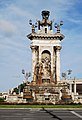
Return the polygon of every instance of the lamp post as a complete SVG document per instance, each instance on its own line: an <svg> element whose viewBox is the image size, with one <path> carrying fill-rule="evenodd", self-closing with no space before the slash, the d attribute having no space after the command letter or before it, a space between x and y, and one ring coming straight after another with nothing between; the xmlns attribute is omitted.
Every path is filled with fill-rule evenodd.
<svg viewBox="0 0 82 120"><path fill-rule="evenodd" d="M67 70L68 72L69 79L72 77L70 76L72 72L72 70L71 69Z"/></svg>
<svg viewBox="0 0 82 120"><path fill-rule="evenodd" d="M72 71L70 68L69 70L66 71L68 72L63 72L62 75L62 79L63 77L66 81L66 78L68 80L68 76L70 76L71 75ZM69 79L70 78L72 77L69 77Z"/></svg>
<svg viewBox="0 0 82 120"><path fill-rule="evenodd" d="M66 81L66 73L62 73L62 79L63 77Z"/></svg>
<svg viewBox="0 0 82 120"><path fill-rule="evenodd" d="M28 79L31 75L31 73L30 72L26 72L23 68L22 70L22 74L24 75L25 79L25 84L28 80Z"/></svg>

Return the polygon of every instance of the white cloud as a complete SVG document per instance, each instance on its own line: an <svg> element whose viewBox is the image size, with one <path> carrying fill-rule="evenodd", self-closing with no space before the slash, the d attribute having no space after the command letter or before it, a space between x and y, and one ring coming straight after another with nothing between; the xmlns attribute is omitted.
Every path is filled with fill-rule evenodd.
<svg viewBox="0 0 82 120"><path fill-rule="evenodd" d="M3 19L4 20L0 20L0 31L2 31L8 33L15 33L17 31L17 27L15 25L8 21Z"/></svg>
<svg viewBox="0 0 82 120"><path fill-rule="evenodd" d="M82 24L82 20L78 19L68 18L69 21L76 24Z"/></svg>
<svg viewBox="0 0 82 120"><path fill-rule="evenodd" d="M15 5L11 5L11 7L10 5L8 9L15 14L23 17L28 15L26 13L23 9L22 9L18 7Z"/></svg>

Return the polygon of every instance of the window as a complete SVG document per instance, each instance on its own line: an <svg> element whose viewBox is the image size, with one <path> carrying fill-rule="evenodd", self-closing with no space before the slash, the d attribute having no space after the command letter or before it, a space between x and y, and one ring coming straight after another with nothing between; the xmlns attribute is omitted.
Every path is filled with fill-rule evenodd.
<svg viewBox="0 0 82 120"><path fill-rule="evenodd" d="M45 28L45 33L47 33L47 28Z"/></svg>
<svg viewBox="0 0 82 120"><path fill-rule="evenodd" d="M45 100L49 100L49 98L45 98Z"/></svg>

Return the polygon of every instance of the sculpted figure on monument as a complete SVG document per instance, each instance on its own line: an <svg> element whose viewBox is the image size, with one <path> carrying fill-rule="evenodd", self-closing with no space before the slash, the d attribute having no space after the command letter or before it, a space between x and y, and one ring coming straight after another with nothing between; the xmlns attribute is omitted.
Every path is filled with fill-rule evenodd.
<svg viewBox="0 0 82 120"><path fill-rule="evenodd" d="M50 60L46 57L47 58L43 58L42 61L43 68L42 71L43 74L41 75L44 77L49 77L50 76L51 66Z"/></svg>

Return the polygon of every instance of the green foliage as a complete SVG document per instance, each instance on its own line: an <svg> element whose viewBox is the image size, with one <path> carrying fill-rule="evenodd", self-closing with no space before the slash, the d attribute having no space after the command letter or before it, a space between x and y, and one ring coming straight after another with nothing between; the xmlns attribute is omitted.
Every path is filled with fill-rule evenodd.
<svg viewBox="0 0 82 120"><path fill-rule="evenodd" d="M65 109L69 108L67 109L74 108L76 109L77 108L82 108L82 104L80 105L31 105L27 104L23 105L25 104L21 104L15 105L16 104L10 105L8 103L3 105L1 104L0 103L0 108L61 108L59 109L63 108L67 108Z"/></svg>
<svg viewBox="0 0 82 120"><path fill-rule="evenodd" d="M0 102L4 102L4 98L0 98Z"/></svg>
<svg viewBox="0 0 82 120"><path fill-rule="evenodd" d="M23 90L26 84L24 82L22 85L21 83L18 87L19 91L22 92L23 92Z"/></svg>
<svg viewBox="0 0 82 120"><path fill-rule="evenodd" d="M21 83L18 87L14 88L13 92L16 92L16 94L19 94L19 92L23 92L23 90L26 84L24 82L22 85Z"/></svg>
<svg viewBox="0 0 82 120"><path fill-rule="evenodd" d="M15 89L14 87L13 93L14 91L17 95L19 92L19 91L17 87Z"/></svg>

